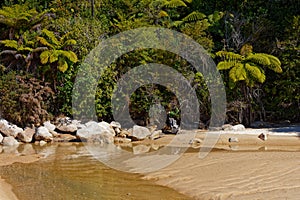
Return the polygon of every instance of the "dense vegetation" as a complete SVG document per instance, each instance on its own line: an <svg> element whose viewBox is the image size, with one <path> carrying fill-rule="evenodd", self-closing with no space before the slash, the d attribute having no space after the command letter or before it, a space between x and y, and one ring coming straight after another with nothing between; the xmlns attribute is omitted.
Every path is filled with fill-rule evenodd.
<svg viewBox="0 0 300 200"><path fill-rule="evenodd" d="M227 115L227 122L249 124L255 120L300 122L300 14L300 2L296 0L241 0L235 1L229 0L89 0L5 0L0 2L0 76L0 115L6 119L22 126L33 124L37 125L43 121L62 114L72 117L72 92L74 81L80 65L91 50L102 40L123 31L135 28L149 26L165 27L187 34L204 47L214 58L222 75L226 89L228 106ZM161 63L173 67L185 76L193 76L192 84L196 89L200 104L201 119L205 124L210 118L210 103L209 94L202 75L195 72L185 60L169 52L151 49L145 49L125 54L107 68L99 82L95 96L96 112L99 120L112 120L111 95L117 80L129 69L144 63ZM175 117L179 116L180 110L176 96L166 88L156 85L146 85L137 90L130 98L130 111L132 118L146 122L149 117L149 110L152 105L159 103Z"/></svg>

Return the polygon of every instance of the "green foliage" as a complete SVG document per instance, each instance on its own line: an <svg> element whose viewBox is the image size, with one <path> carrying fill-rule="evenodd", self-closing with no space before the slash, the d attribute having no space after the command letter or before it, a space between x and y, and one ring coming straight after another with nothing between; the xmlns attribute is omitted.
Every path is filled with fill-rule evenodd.
<svg viewBox="0 0 300 200"><path fill-rule="evenodd" d="M268 54L260 53L252 53L252 47L245 45L241 50L241 55L232 52L222 51L217 52L216 55L224 60L218 63L217 68L220 70L229 70L229 76L233 82L245 81L247 85L253 87L255 82L264 83L266 79L265 72L263 68L264 66L278 73L282 73L281 64L278 58L274 56ZM244 50L248 47L248 51Z"/></svg>

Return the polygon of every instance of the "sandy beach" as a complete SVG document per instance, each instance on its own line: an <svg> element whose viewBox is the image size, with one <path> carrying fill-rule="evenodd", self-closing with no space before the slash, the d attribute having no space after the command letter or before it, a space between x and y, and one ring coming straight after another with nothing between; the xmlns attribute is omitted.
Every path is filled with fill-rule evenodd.
<svg viewBox="0 0 300 200"><path fill-rule="evenodd" d="M248 130L243 134L231 133L221 134L216 147L218 148L213 150L204 158L200 160L198 152L200 147L191 151L187 151L181 158L169 166L161 170L148 174L143 178L152 180L161 185L170 187L194 199L205 200L213 200L232 199L237 200L241 199L245 200L262 199L284 199L295 200L299 199L300 193L300 139L297 132L287 132L285 133L269 132L268 139L264 141L258 138L256 134L265 130ZM231 137L238 138L239 142L235 143L228 142ZM203 133L199 132L196 137L203 139Z"/></svg>
<svg viewBox="0 0 300 200"><path fill-rule="evenodd" d="M159 185L166 186L194 199L204 200L213 199L244 199L283 199L296 200L300 195L300 138L297 131L287 132L275 132L267 131L268 139L264 140L260 139L257 135L265 131L264 129L258 129L254 130L247 130L241 133L233 132L222 132L215 147L204 159L198 158L201 145L193 145L175 162L163 169L146 174L143 178L147 180L151 180ZM11 153L2 153L0 156L0 166L9 165L16 162L21 162L25 163L34 162L40 159L40 155L35 154L31 155L18 155ZM0 200L16 200L17 198L13 191L13 187L0 178ZM163 146L172 140L175 135L166 135L158 140L137 142L135 144L143 144L152 143ZM196 138L203 140L206 132L201 131L197 131ZM238 142L230 142L228 138L237 138Z"/></svg>

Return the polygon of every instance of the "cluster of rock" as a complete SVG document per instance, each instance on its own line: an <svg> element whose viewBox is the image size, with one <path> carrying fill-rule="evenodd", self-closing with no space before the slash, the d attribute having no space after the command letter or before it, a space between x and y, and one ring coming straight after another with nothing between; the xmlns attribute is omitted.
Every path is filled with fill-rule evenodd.
<svg viewBox="0 0 300 200"><path fill-rule="evenodd" d="M122 128L120 123L114 121L110 123L104 122L99 122L91 121L84 124L77 120L72 120L67 117L58 119L54 124L49 121L44 122L42 126L34 128L27 128L23 129L15 125L11 124L4 119L0 119L0 143L4 146L12 146L19 145L19 143L28 143L39 142L43 144L50 142L68 142L77 141L99 143L105 143L109 144L116 143L127 143L134 141L148 139L154 140L162 136L162 130L156 130L156 127L154 126L148 128L136 125L129 129Z"/></svg>

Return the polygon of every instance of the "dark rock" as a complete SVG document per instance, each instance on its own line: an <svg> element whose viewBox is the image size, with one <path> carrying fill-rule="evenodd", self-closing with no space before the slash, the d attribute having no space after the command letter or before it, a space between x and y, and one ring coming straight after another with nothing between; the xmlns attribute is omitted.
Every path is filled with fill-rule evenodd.
<svg viewBox="0 0 300 200"><path fill-rule="evenodd" d="M264 141L268 140L267 139L267 134L263 133L262 133L257 137L260 139Z"/></svg>

